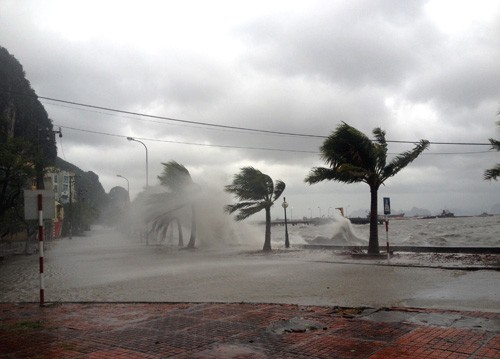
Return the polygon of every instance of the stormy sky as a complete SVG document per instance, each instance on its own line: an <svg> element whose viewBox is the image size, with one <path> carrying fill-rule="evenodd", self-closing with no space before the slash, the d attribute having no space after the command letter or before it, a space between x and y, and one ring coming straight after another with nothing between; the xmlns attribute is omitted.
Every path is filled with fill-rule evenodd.
<svg viewBox="0 0 500 359"><path fill-rule="evenodd" d="M350 185L330 182L309 186L303 180L313 166L323 166L318 149L324 139L343 121L368 134L377 126L386 131L388 140L488 144L488 138L499 138L500 82L500 6L498 1L417 1L413 0L307 1L63 1L0 0L0 44L20 61L32 86L39 96L130 112L129 114L41 99L55 126L62 126L63 138L57 139L59 156L85 170L97 173L106 190L127 184L117 173L129 179L132 198L145 187L145 149L140 143L126 141L129 135L147 144L150 186L156 184L164 162L175 160L187 166L195 182L220 190L242 166L253 166L288 185L285 193L294 217L328 215L337 207L346 207L347 213L369 208L369 187L365 184ZM500 183L483 181L484 170L498 164L500 156L487 145L432 144L429 150L383 186L378 197L390 197L393 209L427 208L435 214L445 208L479 214L500 203ZM411 143L389 143L390 156L413 148ZM265 131L311 135L297 136L270 133ZM274 208L273 217L281 216L281 208Z"/></svg>

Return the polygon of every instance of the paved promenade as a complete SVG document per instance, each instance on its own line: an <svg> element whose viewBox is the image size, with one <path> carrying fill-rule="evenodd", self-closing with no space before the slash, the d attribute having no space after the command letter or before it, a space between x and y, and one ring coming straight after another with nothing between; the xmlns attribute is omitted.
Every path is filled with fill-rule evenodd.
<svg viewBox="0 0 500 359"><path fill-rule="evenodd" d="M500 358L500 315L495 313L406 308L343 308L328 306L300 306L287 304L193 303L56 303L41 307L36 303L0 303L0 358L456 358Z"/></svg>

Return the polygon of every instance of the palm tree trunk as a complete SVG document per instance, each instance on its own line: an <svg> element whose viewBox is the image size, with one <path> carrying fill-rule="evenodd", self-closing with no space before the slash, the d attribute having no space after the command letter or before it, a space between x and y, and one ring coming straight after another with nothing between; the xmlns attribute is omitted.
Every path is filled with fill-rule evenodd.
<svg viewBox="0 0 500 359"><path fill-rule="evenodd" d="M195 246L196 237L197 225L196 214L195 205L193 204L191 205L192 213L191 230L191 234L189 242L187 246L187 248L194 248Z"/></svg>
<svg viewBox="0 0 500 359"><path fill-rule="evenodd" d="M374 187L375 186L370 186L371 199L370 212L370 230L368 252L370 254L379 254L378 231L378 188Z"/></svg>
<svg viewBox="0 0 500 359"><path fill-rule="evenodd" d="M177 218L175 218L175 221L177 225L178 229L178 247L183 247L184 243L183 242L183 238L182 227L179 219Z"/></svg>
<svg viewBox="0 0 500 359"><path fill-rule="evenodd" d="M271 218L270 207L266 207L265 209L266 217L266 222L265 237L265 241L263 249L263 251L270 251L272 250L271 245Z"/></svg>

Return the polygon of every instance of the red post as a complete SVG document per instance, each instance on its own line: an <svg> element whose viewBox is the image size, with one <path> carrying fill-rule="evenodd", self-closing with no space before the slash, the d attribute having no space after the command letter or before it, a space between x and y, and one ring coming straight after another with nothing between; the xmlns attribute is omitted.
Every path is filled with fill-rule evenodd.
<svg viewBox="0 0 500 359"><path fill-rule="evenodd" d="M386 235L386 244L387 258L389 261L390 257L390 251L389 242L388 229L389 221L387 217L387 215L385 219Z"/></svg>
<svg viewBox="0 0 500 359"><path fill-rule="evenodd" d="M37 198L38 200L38 214L39 224L38 228L39 240L39 260L40 282L40 306L44 306L44 282L43 271L44 273L43 265L43 261L44 253L43 255L44 243L43 244L44 237L43 214L43 205L42 194L38 194Z"/></svg>

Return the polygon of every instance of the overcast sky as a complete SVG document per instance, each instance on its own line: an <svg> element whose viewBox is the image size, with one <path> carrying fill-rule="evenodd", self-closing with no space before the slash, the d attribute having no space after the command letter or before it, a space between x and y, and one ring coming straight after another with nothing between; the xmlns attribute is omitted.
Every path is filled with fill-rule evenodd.
<svg viewBox="0 0 500 359"><path fill-rule="evenodd" d="M182 120L273 131L327 136L343 121L368 134L378 126L386 131L388 140L447 142L488 143L488 138L499 138L500 80L500 3L495 0L456 1L369 0L359 1L193 1L70 1L0 0L0 44L20 61L32 86L39 96ZM132 198L145 186L145 149L140 143L126 141L127 135L142 140L148 148L150 186L156 184L164 162L175 160L187 166L195 182L221 189L242 166L253 166L288 185L285 194L295 217L332 213L335 207L345 207L348 213L369 207L369 187L365 184L348 185L330 182L309 186L302 181L312 167L324 165L317 154L322 138L284 136L231 130L104 111L42 100L54 124L62 127L63 139L57 138L59 156L85 170L97 173L106 191L127 184L117 173L129 179ZM382 187L378 197L390 197L393 209L427 208L435 214L443 209L462 209L478 214L500 203L500 183L483 181L483 172L500 161L499 152L488 152L489 146L435 145ZM390 144L389 153L394 154L413 148L411 144ZM281 206L273 211L273 218L281 215Z"/></svg>

